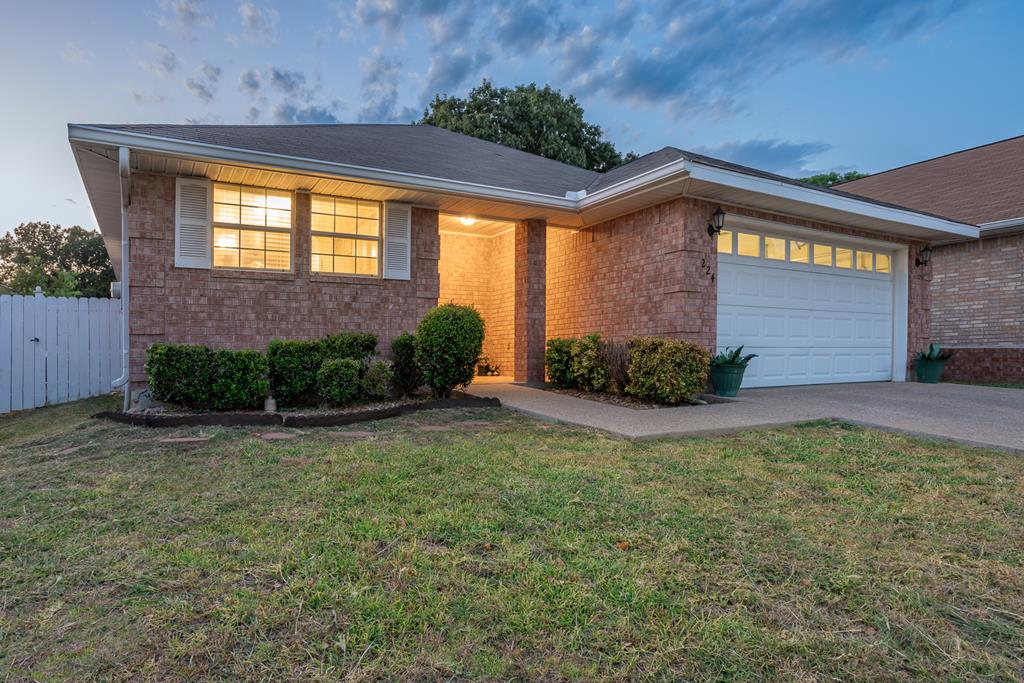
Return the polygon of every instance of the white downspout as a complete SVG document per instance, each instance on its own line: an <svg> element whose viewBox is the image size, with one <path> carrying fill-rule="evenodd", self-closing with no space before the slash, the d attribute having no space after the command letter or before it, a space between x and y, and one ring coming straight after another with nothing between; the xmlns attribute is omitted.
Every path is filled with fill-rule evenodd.
<svg viewBox="0 0 1024 683"><path fill-rule="evenodd" d="M128 209L130 202L130 153L128 147L118 147L118 169L120 178L121 194L121 272L120 283L122 355L122 375L112 382L114 388L124 386L123 410L127 413L131 401L129 379L130 345L129 326L129 232Z"/></svg>

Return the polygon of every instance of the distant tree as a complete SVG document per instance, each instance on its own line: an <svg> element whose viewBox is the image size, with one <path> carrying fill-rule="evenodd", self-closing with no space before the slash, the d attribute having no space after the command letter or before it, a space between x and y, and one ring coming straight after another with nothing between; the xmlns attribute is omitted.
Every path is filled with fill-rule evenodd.
<svg viewBox="0 0 1024 683"><path fill-rule="evenodd" d="M436 95L425 111L419 123L431 125L496 143L590 170L603 172L636 158L635 153L621 154L612 143L604 139L601 127L585 121L583 109L572 95L566 96L548 86L541 88L534 84L498 88L486 79L479 86L471 90L466 98Z"/></svg>
<svg viewBox="0 0 1024 683"><path fill-rule="evenodd" d="M101 235L77 226L67 228L46 222L28 222L20 225L11 232L0 237L0 284L10 292L28 294L39 284L47 294L66 295L73 291L81 296L96 297L108 297L110 285L116 278Z"/></svg>
<svg viewBox="0 0 1024 683"><path fill-rule="evenodd" d="M799 179L800 181L826 187L831 187L840 183L847 182L868 176L868 174L857 171L850 171L843 173L833 172L822 173Z"/></svg>

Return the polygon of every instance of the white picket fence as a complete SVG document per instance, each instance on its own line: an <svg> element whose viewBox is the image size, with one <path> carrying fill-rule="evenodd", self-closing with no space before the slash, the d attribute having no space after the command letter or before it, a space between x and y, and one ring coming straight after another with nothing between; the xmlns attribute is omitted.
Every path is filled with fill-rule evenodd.
<svg viewBox="0 0 1024 683"><path fill-rule="evenodd" d="M120 322L120 301L112 299L45 297L37 287L36 296L0 295L0 414L109 393L112 381L121 375Z"/></svg>

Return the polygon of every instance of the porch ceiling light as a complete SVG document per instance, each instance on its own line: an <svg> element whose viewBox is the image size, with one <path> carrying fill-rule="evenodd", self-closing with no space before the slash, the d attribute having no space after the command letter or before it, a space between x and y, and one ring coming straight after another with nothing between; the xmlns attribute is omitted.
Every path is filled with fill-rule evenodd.
<svg viewBox="0 0 1024 683"><path fill-rule="evenodd" d="M708 234L712 237L721 232L724 225L725 212L718 206L712 215L712 223L709 223L707 227Z"/></svg>
<svg viewBox="0 0 1024 683"><path fill-rule="evenodd" d="M930 247L926 246L919 252L919 254L915 261L915 265L919 267L923 266L928 264L931 258L932 254Z"/></svg>
<svg viewBox="0 0 1024 683"><path fill-rule="evenodd" d="M459 218L460 223L464 226L471 226L476 223L476 219L472 217L467 216L463 216Z"/></svg>

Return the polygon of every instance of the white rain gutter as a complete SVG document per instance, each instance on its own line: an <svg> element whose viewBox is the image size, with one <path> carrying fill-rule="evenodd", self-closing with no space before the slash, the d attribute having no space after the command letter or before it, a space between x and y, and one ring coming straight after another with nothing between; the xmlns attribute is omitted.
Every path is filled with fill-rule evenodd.
<svg viewBox="0 0 1024 683"><path fill-rule="evenodd" d="M122 375L114 380L112 384L114 388L124 386L123 410L127 413L131 402L129 378L130 346L129 323L129 235L128 208L130 204L131 176L129 147L118 147L118 170L120 179L121 195L121 275L120 280L122 363Z"/></svg>

